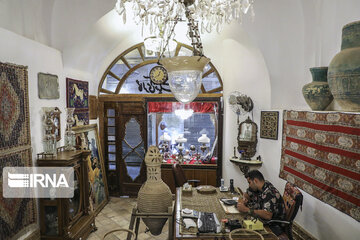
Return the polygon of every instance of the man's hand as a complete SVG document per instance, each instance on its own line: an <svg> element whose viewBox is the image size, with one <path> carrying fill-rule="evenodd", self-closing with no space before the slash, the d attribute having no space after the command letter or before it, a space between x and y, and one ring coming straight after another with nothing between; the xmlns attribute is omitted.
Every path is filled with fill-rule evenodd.
<svg viewBox="0 0 360 240"><path fill-rule="evenodd" d="M244 201L242 200L240 200L237 205L237 209L241 212L248 212L249 210L249 208L245 206Z"/></svg>

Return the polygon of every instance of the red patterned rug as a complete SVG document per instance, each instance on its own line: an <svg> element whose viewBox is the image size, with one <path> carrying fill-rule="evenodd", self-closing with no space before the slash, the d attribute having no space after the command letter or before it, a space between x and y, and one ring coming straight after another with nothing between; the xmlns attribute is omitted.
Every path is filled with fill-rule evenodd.
<svg viewBox="0 0 360 240"><path fill-rule="evenodd" d="M31 166L32 162L31 149L30 123L29 116L28 90L27 67L10 64L0 63L0 240L17 239L36 225L36 209L34 199L25 198L23 199L19 198L15 199L7 198L3 198L3 179L2 173L4 167L19 166L17 167Z"/></svg>
<svg viewBox="0 0 360 240"><path fill-rule="evenodd" d="M325 113L301 111L284 111L283 134L280 177L296 185L311 195L349 215L360 222L360 114L329 112Z"/></svg>

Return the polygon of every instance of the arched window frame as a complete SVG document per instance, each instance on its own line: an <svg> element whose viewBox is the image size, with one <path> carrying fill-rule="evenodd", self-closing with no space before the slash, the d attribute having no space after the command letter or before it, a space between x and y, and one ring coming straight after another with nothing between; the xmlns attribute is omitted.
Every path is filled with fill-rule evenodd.
<svg viewBox="0 0 360 240"><path fill-rule="evenodd" d="M126 81L131 74L138 69L146 65L151 64L157 63L158 59L156 58L150 59L146 59L143 51L144 47L144 43L142 42L129 48L123 52L117 57L116 57L108 67L102 76L101 80L98 86L98 96L106 94L121 94L120 91ZM205 93L209 94L216 93L222 93L223 89L223 83L220 75L215 66L210 62L209 64L210 68L204 73L202 77L203 79L213 73L215 74L217 79L219 83L219 87L214 88L207 91L202 83L201 89L201 93ZM133 66L130 65L126 59L126 56L130 53L134 51L136 49L141 57L142 62L139 63ZM103 88L104 82L108 75L119 81L114 92L107 89ZM128 71L121 77L110 70L121 60L127 67ZM182 47L193 52L193 48L190 46L176 41L177 44L174 56L178 56Z"/></svg>

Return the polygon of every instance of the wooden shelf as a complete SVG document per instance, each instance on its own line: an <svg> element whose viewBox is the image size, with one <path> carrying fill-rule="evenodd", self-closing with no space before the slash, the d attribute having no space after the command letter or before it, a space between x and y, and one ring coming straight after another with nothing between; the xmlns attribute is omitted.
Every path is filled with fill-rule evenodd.
<svg viewBox="0 0 360 240"><path fill-rule="evenodd" d="M239 166L240 170L242 171L244 175L246 175L250 168L250 167L255 166L261 166L263 162L259 160L247 160L236 158L230 158L230 161L235 164Z"/></svg>

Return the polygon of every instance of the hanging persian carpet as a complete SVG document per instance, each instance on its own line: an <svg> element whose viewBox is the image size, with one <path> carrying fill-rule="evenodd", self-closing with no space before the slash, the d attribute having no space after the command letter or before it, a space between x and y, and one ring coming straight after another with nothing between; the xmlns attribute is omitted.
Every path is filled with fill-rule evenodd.
<svg viewBox="0 0 360 240"><path fill-rule="evenodd" d="M311 195L360 221L360 114L352 113L327 112L321 113L317 112L297 111L284 111L283 133L280 177L296 185Z"/></svg>
<svg viewBox="0 0 360 240"><path fill-rule="evenodd" d="M17 239L22 235L32 229L36 229L36 209L34 199L24 198L3 198L3 168L15 166L20 167L31 166L32 162L31 149L31 144L28 95L28 80L27 67L10 64L0 63L0 239Z"/></svg>

